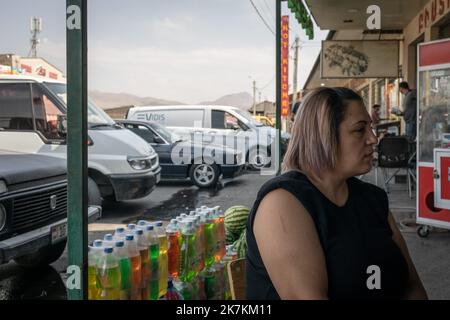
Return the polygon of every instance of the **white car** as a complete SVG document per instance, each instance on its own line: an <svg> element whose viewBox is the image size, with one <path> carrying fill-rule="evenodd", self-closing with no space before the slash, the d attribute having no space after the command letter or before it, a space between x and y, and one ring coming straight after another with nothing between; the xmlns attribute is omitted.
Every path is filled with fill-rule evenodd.
<svg viewBox="0 0 450 320"><path fill-rule="evenodd" d="M102 110L89 101L88 107L88 168L89 204L100 205L103 198L119 201L144 197L151 193L160 178L160 170L158 156L151 146L134 133L118 125ZM39 154L63 158L67 158L67 150L65 133L63 129L66 118L66 100L67 91L65 83L34 76L12 75L0 75L0 149Z"/></svg>

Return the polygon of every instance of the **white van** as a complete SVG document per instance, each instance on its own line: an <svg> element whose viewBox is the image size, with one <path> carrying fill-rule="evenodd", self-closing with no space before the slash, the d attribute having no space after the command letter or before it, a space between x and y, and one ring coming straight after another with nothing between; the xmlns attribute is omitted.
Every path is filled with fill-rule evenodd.
<svg viewBox="0 0 450 320"><path fill-rule="evenodd" d="M246 154L246 162L255 169L260 169L270 163L271 156L270 151L270 147L276 136L276 130L257 121L252 117L250 113L235 107L228 106L206 105L175 105L171 106L143 106L130 108L127 114L127 119L151 122L155 122L169 128L179 135L187 139L192 138L192 134L202 134L203 141L219 143L225 139L217 139L220 137L233 136L236 140L239 148L245 140L245 149L243 154ZM288 135L282 134L282 143L281 148L283 154L285 150L289 137ZM247 137L256 137L256 139L250 139Z"/></svg>
<svg viewBox="0 0 450 320"><path fill-rule="evenodd" d="M158 156L152 147L134 133L118 125L102 110L89 101L88 106L88 167L89 205L101 205L101 198L119 201L144 197L152 192L160 178L160 170ZM67 152L65 133L61 128L66 118L66 87L65 83L53 81L50 79L32 76L14 75L0 75L0 149L29 153L33 153L66 158Z"/></svg>

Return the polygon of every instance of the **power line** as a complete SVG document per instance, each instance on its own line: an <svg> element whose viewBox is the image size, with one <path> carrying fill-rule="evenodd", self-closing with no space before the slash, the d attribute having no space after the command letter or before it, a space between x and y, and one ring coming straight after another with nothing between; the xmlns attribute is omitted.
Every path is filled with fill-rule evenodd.
<svg viewBox="0 0 450 320"><path fill-rule="evenodd" d="M272 83L275 78L275 74L274 74L271 79L271 80L266 83L263 87L257 89L260 91L264 90L268 85Z"/></svg>
<svg viewBox="0 0 450 320"><path fill-rule="evenodd" d="M266 20L271 28L273 30L277 29L275 27L275 20L276 20L272 13L271 13L270 9L266 9L267 5L266 7L258 4L260 11L266 19Z"/></svg>
<svg viewBox="0 0 450 320"><path fill-rule="evenodd" d="M253 1L254 0L249 0L253 7L257 13L258 15L269 30L275 37L275 33L268 24L261 14L258 9L255 5Z"/></svg>
<svg viewBox="0 0 450 320"><path fill-rule="evenodd" d="M275 16L271 9L268 5L266 1L267 0L263 0L265 5L273 19L276 20Z"/></svg>

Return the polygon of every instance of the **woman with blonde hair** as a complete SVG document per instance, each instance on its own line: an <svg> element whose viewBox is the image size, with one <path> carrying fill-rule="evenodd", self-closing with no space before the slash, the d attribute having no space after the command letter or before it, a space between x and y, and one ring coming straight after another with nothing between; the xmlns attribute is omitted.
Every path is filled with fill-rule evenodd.
<svg viewBox="0 0 450 320"><path fill-rule="evenodd" d="M378 187L354 178L371 170L373 149L377 141L371 126L371 119L364 106L362 98L351 89L322 87L314 90L305 96L295 118L290 142L284 160L284 173L266 182L260 190L247 222L247 244L246 287L248 299L427 299L426 293L410 257L405 243L390 212L387 194Z"/></svg>

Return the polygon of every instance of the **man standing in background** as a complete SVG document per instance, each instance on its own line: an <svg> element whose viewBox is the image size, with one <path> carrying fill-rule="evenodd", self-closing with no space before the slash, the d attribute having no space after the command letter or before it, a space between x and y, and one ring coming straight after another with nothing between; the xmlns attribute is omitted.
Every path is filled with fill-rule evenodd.
<svg viewBox="0 0 450 320"><path fill-rule="evenodd" d="M405 96L403 103L403 115L406 125L406 136L412 140L416 139L417 123L416 117L417 113L416 105L417 107L417 93L415 89L410 89L410 88L407 82L401 82L399 85L399 89L401 93Z"/></svg>

